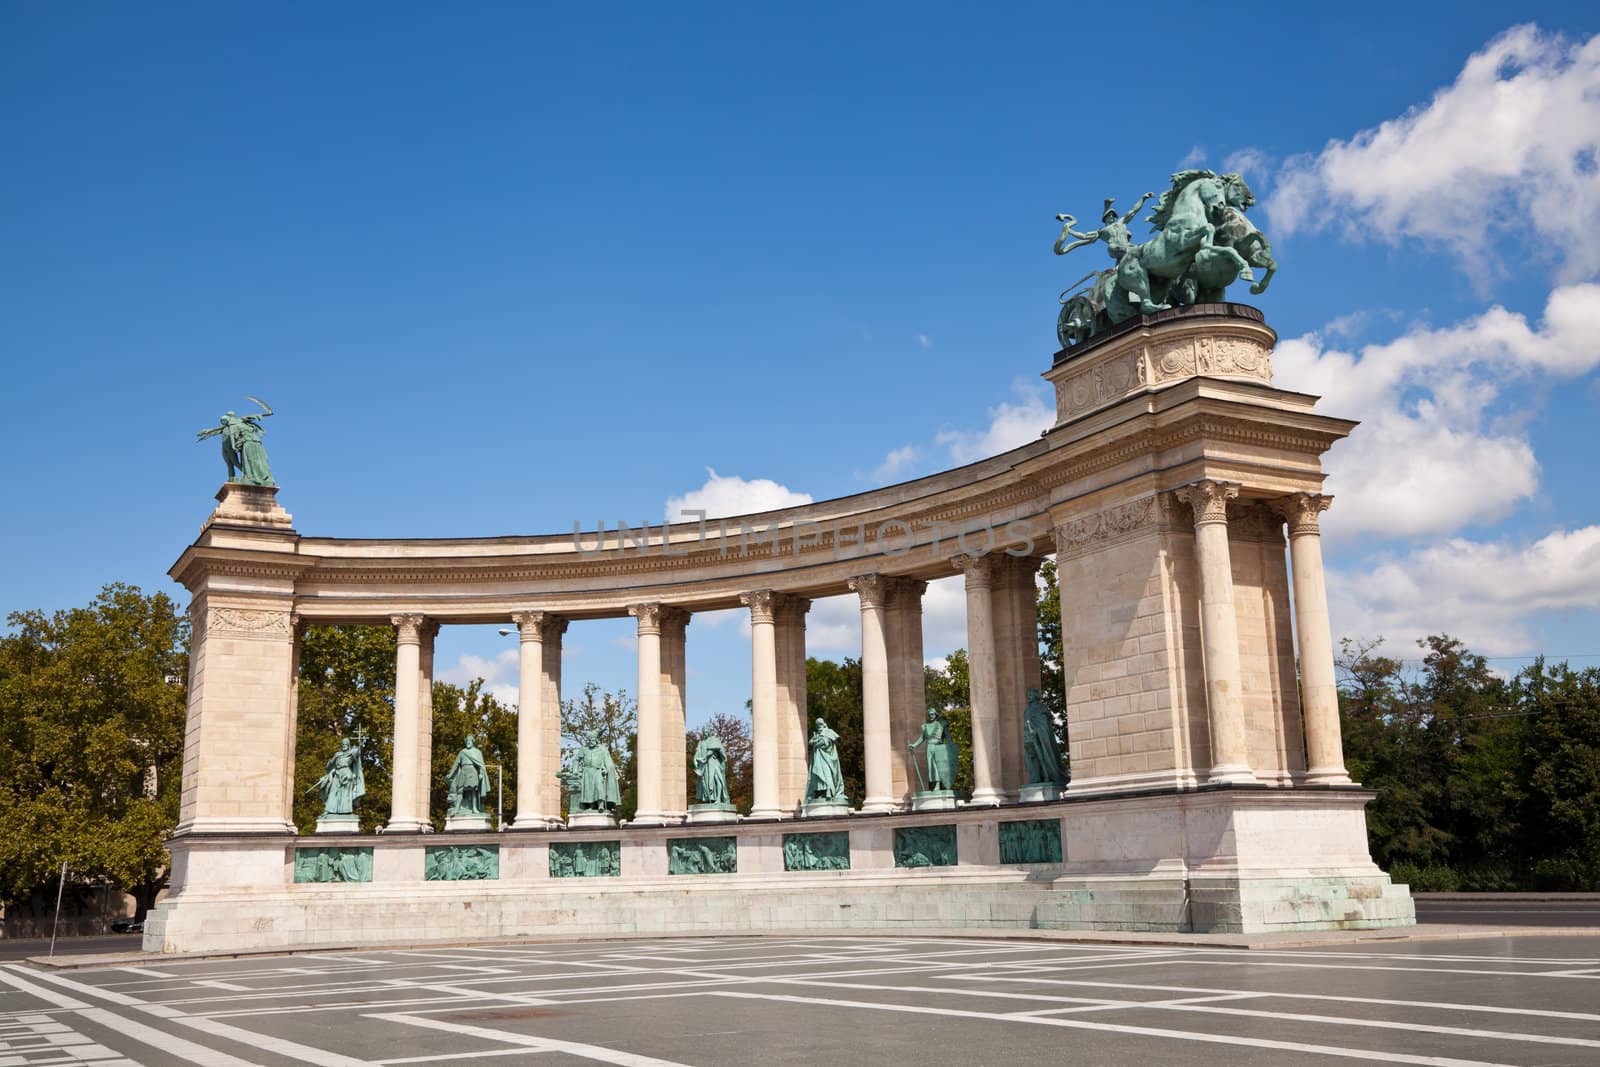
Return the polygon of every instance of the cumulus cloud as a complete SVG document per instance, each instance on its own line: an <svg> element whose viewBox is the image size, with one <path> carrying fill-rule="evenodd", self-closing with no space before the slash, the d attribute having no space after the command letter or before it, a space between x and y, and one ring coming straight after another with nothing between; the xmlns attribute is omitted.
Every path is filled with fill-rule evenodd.
<svg viewBox="0 0 1600 1067"><path fill-rule="evenodd" d="M1600 285L1584 284L1556 289L1549 297L1542 322L1536 329L1524 316L1496 307L1453 326L1437 329L1417 327L1391 342L1364 346L1358 354L1327 347L1316 334L1281 342L1274 355L1274 381L1279 387L1323 395L1326 410L1362 420L1366 425L1328 455L1329 489L1341 498L1324 522L1330 534L1397 536L1452 533L1467 524L1499 520L1539 488L1539 465L1521 423L1529 414L1506 400L1506 386L1581 375L1600 365Z"/></svg>
<svg viewBox="0 0 1600 1067"><path fill-rule="evenodd" d="M1537 636L1530 631L1530 620L1539 613L1600 610L1600 525L1554 532L1528 545L1453 539L1418 549L1402 557L1385 557L1361 569L1329 572L1330 606L1337 635L1365 638L1385 637L1391 649L1410 649L1413 641L1444 628L1478 652L1489 655L1518 655L1539 652Z"/></svg>
<svg viewBox="0 0 1600 1067"><path fill-rule="evenodd" d="M932 346L931 338L927 334L919 333L916 336L920 347L926 349Z"/></svg>
<svg viewBox="0 0 1600 1067"><path fill-rule="evenodd" d="M1450 249L1481 282L1497 245L1508 235L1556 260L1566 281L1595 274L1600 262L1600 35L1577 42L1526 24L1504 32L1469 59L1453 84L1438 91L1430 102L1346 140L1331 140L1318 154L1297 156L1286 163L1266 206L1275 236L1339 225L1350 235L1376 235L1393 244L1422 240Z"/></svg>
<svg viewBox="0 0 1600 1067"><path fill-rule="evenodd" d="M889 451L882 463L869 475L872 481L883 483L891 482L901 477L920 457L920 450L914 445L909 444Z"/></svg>
<svg viewBox="0 0 1600 1067"><path fill-rule="evenodd" d="M680 496L669 498L664 508L669 521L694 521L683 516L684 511L705 510L707 518L717 518L761 512L810 503L814 500L809 494L797 492L769 479L748 480L737 476L723 476L707 467L707 480L702 486Z"/></svg>
<svg viewBox="0 0 1600 1067"><path fill-rule="evenodd" d="M515 645L489 658L467 653L461 654L455 664L436 671L436 680L464 687L469 686L473 681L481 678L484 683L484 690L505 706L518 707L520 651Z"/></svg>
<svg viewBox="0 0 1600 1067"><path fill-rule="evenodd" d="M1260 194L1262 187L1270 180L1273 157L1262 149L1252 146L1247 146L1231 153L1222 161L1221 173L1238 173L1244 176L1248 184L1252 185L1254 193Z"/></svg>
<svg viewBox="0 0 1600 1067"><path fill-rule="evenodd" d="M1020 446L1036 439L1056 422L1053 399L1048 389L1022 379L1013 381L1014 400L1002 403L989 409L989 425L983 430L963 430L948 428L939 431L936 438L938 444L948 448L952 460L958 464L970 463Z"/></svg>
<svg viewBox="0 0 1600 1067"><path fill-rule="evenodd" d="M1184 169L1193 167L1203 163L1206 158L1206 151L1204 146L1196 144L1178 161L1178 169Z"/></svg>

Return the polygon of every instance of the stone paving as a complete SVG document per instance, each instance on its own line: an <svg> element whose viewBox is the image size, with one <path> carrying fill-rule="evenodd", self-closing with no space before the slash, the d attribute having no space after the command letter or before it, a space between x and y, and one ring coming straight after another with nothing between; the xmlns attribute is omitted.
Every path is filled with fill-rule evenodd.
<svg viewBox="0 0 1600 1067"><path fill-rule="evenodd" d="M0 1066L79 1063L245 1067L513 1063L549 1065L606 1063L642 1067L861 1063L929 1067L1024 1063L1266 1065L1342 1060L1435 1065L1596 1065L1600 1058L1600 940L1593 937L1481 937L1475 940L1397 941L1251 950L1177 945L1117 945L1007 939L842 936L539 943L164 961L161 957L57 971L21 964L0 964Z"/></svg>

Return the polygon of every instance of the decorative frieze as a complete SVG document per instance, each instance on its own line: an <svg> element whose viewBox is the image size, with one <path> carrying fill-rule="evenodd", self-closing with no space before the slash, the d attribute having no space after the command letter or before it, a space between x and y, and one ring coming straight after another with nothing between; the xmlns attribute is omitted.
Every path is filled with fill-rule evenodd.
<svg viewBox="0 0 1600 1067"><path fill-rule="evenodd" d="M1060 863L1063 859L1061 824L1059 819L1000 822L998 830L1000 859L1001 864Z"/></svg>
<svg viewBox="0 0 1600 1067"><path fill-rule="evenodd" d="M894 834L894 855L896 868L908 868L956 865L958 857L955 824L903 827L896 828Z"/></svg>
<svg viewBox="0 0 1600 1067"><path fill-rule="evenodd" d="M1066 522L1056 527L1055 540L1058 558L1074 558L1113 543L1129 539L1151 524L1158 514L1155 495L1149 495L1125 502L1084 517Z"/></svg>
<svg viewBox="0 0 1600 1067"><path fill-rule="evenodd" d="M709 874L732 874L737 872L737 839L731 836L668 839L668 875Z"/></svg>
<svg viewBox="0 0 1600 1067"><path fill-rule="evenodd" d="M499 851L497 846L454 845L426 846L424 858L424 878L428 881L451 881L494 880L499 878Z"/></svg>
<svg viewBox="0 0 1600 1067"><path fill-rule="evenodd" d="M299 883L350 883L371 882L373 878L373 849L369 847L310 847L294 849L294 882Z"/></svg>
<svg viewBox="0 0 1600 1067"><path fill-rule="evenodd" d="M549 847L549 875L553 878L594 877L621 877L621 840L604 841L570 842L552 842Z"/></svg>
<svg viewBox="0 0 1600 1067"><path fill-rule="evenodd" d="M851 868L848 831L811 833L791 833L783 835L784 871L847 870Z"/></svg>
<svg viewBox="0 0 1600 1067"><path fill-rule="evenodd" d="M289 638L294 634L295 618L287 611L223 607L212 607L208 613L207 632L212 635L270 640Z"/></svg>

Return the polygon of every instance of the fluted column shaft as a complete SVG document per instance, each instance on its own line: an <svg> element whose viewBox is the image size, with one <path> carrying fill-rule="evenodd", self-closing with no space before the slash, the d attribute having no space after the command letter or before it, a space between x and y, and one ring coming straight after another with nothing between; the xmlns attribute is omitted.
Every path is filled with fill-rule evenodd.
<svg viewBox="0 0 1600 1067"><path fill-rule="evenodd" d="M898 805L893 793L891 745L891 699L885 613L886 581L882 575L868 575L850 579L849 586L859 595L862 617L863 737L865 751L866 795L861 806L862 812L885 812L894 810Z"/></svg>
<svg viewBox="0 0 1600 1067"><path fill-rule="evenodd" d="M665 822L663 810L661 672L661 616L663 604L651 603L630 606L628 611L637 618L637 667L638 689L636 750L637 808L634 821L643 824L660 824Z"/></svg>
<svg viewBox="0 0 1600 1067"><path fill-rule="evenodd" d="M996 557L959 555L952 558L952 564L964 573L967 615L972 753L974 786L972 799L975 804L1001 804L1005 798L1001 785L1001 746L999 732L999 682L994 617L994 584L997 568Z"/></svg>
<svg viewBox="0 0 1600 1067"><path fill-rule="evenodd" d="M777 685L778 807L787 813L798 814L803 804L808 775L806 718L807 702L805 631L806 617L811 602L802 596L783 595L775 604L775 628L778 680Z"/></svg>
<svg viewBox="0 0 1600 1067"><path fill-rule="evenodd" d="M1227 501L1238 496L1238 485L1205 479L1175 491L1179 499L1191 505L1195 518L1195 550L1200 580L1202 655L1206 679L1212 762L1208 782L1255 782L1249 763L1248 742L1241 689L1242 682L1227 522Z"/></svg>
<svg viewBox="0 0 1600 1067"><path fill-rule="evenodd" d="M559 800L554 808L546 806L550 793L546 779L551 773L548 748L552 733L548 728L551 709L547 700L549 649L546 642L554 646L555 660L559 671L560 636L566 625L565 621L542 611L518 612L512 616L519 629L519 678L516 767L517 804L512 829L544 829L559 823ZM553 710L559 723L558 706ZM554 683L559 687L559 675Z"/></svg>
<svg viewBox="0 0 1600 1067"><path fill-rule="evenodd" d="M417 690L418 694L417 721L417 810L425 831L432 830L431 813L433 738L433 712L432 695L435 649L435 640L440 628L440 623L427 619L419 629Z"/></svg>
<svg viewBox="0 0 1600 1067"><path fill-rule="evenodd" d="M427 619L421 614L403 614L390 617L397 630L396 674L392 763L391 816L385 829L389 832L421 831L425 820L418 808L419 723L418 718L421 630Z"/></svg>
<svg viewBox="0 0 1600 1067"><path fill-rule="evenodd" d="M686 629L690 619L688 611L664 605L660 619L660 728L662 819L669 824L682 823L686 817L688 801L686 743Z"/></svg>
<svg viewBox="0 0 1600 1067"><path fill-rule="evenodd" d="M1320 538L1319 514L1331 505L1332 496L1298 493L1275 503L1288 525L1303 714L1308 764L1305 782L1315 784L1346 784L1351 781L1343 760L1341 727Z"/></svg>
<svg viewBox="0 0 1600 1067"><path fill-rule="evenodd" d="M769 590L741 595L741 602L749 607L752 631L752 711L753 795L751 816L755 818L777 818L784 814L780 808L778 793L778 734L777 705L778 699L775 612L775 594Z"/></svg>

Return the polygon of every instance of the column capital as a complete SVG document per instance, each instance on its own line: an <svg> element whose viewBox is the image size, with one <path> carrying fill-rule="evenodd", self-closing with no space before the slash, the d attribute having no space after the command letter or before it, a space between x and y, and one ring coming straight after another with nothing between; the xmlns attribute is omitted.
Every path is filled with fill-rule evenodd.
<svg viewBox="0 0 1600 1067"><path fill-rule="evenodd" d="M750 608L751 624L774 624L779 596L773 590L759 590L739 595L740 603Z"/></svg>
<svg viewBox="0 0 1600 1067"><path fill-rule="evenodd" d="M291 613L290 618L290 624L291 634L296 637L303 636L304 632L308 626L308 621L306 617L298 613Z"/></svg>
<svg viewBox="0 0 1600 1067"><path fill-rule="evenodd" d="M778 594L775 599L775 616L778 620L792 623L797 622L802 624L813 602L808 598L797 594Z"/></svg>
<svg viewBox="0 0 1600 1067"><path fill-rule="evenodd" d="M927 582L909 577L895 577L889 579L886 595L888 606L892 608L907 608L920 607L921 601L927 587Z"/></svg>
<svg viewBox="0 0 1600 1067"><path fill-rule="evenodd" d="M863 609L872 608L882 608L885 604L888 588L888 579L882 574L868 574L850 578L847 583L850 589L858 594Z"/></svg>
<svg viewBox="0 0 1600 1067"><path fill-rule="evenodd" d="M408 644L415 645L420 644L422 627L428 622L426 616L419 613L405 613L390 616L391 623L397 628L397 639L400 644Z"/></svg>
<svg viewBox="0 0 1600 1067"><path fill-rule="evenodd" d="M541 610L513 612L510 619L519 627L521 641L526 642L557 638L567 630L568 620L563 617Z"/></svg>
<svg viewBox="0 0 1600 1067"><path fill-rule="evenodd" d="M1212 479L1202 479L1174 490L1174 496L1180 501L1190 504L1194 512L1195 526L1227 522L1227 501L1238 497L1242 486L1237 483L1219 481Z"/></svg>
<svg viewBox="0 0 1600 1067"><path fill-rule="evenodd" d="M659 635L665 630L676 630L681 632L687 625L690 613L685 609L661 602L650 602L627 606L628 613L638 620L638 633Z"/></svg>
<svg viewBox="0 0 1600 1067"><path fill-rule="evenodd" d="M1288 523L1290 536L1320 534L1320 513L1328 509L1333 501L1332 495L1307 493L1294 493L1268 502L1269 506Z"/></svg>
<svg viewBox="0 0 1600 1067"><path fill-rule="evenodd" d="M434 619L429 618L425 618L419 627L419 637L421 640L430 641L437 635L441 627L440 622Z"/></svg>
<svg viewBox="0 0 1600 1067"><path fill-rule="evenodd" d="M951 565L966 576L966 584L970 587L992 587L1000 566L1000 559L992 554L977 556L965 554L958 554L950 557Z"/></svg>

